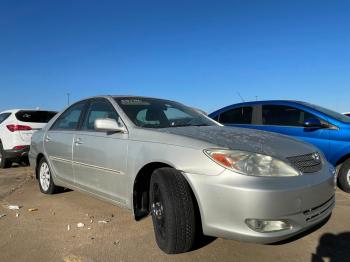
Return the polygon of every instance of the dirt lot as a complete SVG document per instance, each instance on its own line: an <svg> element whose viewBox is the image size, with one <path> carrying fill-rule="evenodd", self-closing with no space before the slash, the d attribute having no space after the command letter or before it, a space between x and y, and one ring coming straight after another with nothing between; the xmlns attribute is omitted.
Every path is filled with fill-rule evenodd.
<svg viewBox="0 0 350 262"><path fill-rule="evenodd" d="M140 222L135 222L130 212L75 191L69 191L50 196L41 194L30 168L26 167L13 167L5 170L0 170L0 214L6 214L0 220L0 261L127 261L258 261L350 261L350 194L346 194L338 190L336 194L337 204L332 216L322 227L304 236L287 243L275 245L260 245L220 239L212 239L191 252L179 255L166 255L159 250L155 243L150 217ZM21 206L20 210L10 210L6 207L11 204ZM84 223L85 227L77 228L78 222ZM98 223L99 219L109 221L108 223ZM30 207L39 210L29 212Z"/></svg>

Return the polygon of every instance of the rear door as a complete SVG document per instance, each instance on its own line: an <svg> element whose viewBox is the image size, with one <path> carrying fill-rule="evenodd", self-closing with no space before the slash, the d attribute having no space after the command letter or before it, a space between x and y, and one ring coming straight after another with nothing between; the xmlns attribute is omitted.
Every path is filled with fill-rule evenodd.
<svg viewBox="0 0 350 262"><path fill-rule="evenodd" d="M50 164L54 171L54 174L67 183L74 184L74 179L72 163L72 148L74 137L76 133L83 115L84 109L87 104L86 100L75 104L71 106L63 113L62 113L51 127L46 133L44 139L44 145L45 151L49 159Z"/></svg>
<svg viewBox="0 0 350 262"><path fill-rule="evenodd" d="M49 111L27 110L19 110L15 115L17 122L18 125L26 126L29 128L22 130L18 131L20 139L23 141L23 144L30 144L32 134L36 131L42 129L47 123L52 118L56 115L56 112Z"/></svg>
<svg viewBox="0 0 350 262"><path fill-rule="evenodd" d="M126 200L128 196L125 185L127 184L126 168L127 160L128 134L120 133L108 133L104 131L97 131L94 127L94 123L96 119L107 118L118 120L118 114L110 102L106 99L100 98L91 101L85 115L85 119L82 124L81 129L77 134L74 140L73 149L73 165L76 184L81 188L91 192L114 200L122 205L126 205Z"/></svg>

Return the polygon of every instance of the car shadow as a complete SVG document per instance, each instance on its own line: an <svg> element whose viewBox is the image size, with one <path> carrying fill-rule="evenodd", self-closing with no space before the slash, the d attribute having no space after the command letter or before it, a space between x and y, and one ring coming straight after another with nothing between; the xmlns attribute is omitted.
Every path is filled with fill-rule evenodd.
<svg viewBox="0 0 350 262"><path fill-rule="evenodd" d="M67 188L63 187L65 188L60 188L54 193L56 194L60 194L74 191L71 189Z"/></svg>
<svg viewBox="0 0 350 262"><path fill-rule="evenodd" d="M19 162L11 163L13 164L9 167L12 168L18 168L23 167L27 167L30 165L26 162L22 161L23 162Z"/></svg>
<svg viewBox="0 0 350 262"><path fill-rule="evenodd" d="M319 243L314 254L312 254L311 262L323 262L327 261L334 262L339 262L350 261L350 232L342 232L344 233L337 234L327 233L323 234L319 240Z"/></svg>
<svg viewBox="0 0 350 262"><path fill-rule="evenodd" d="M218 238L214 237L208 236L201 234L198 237L198 234L194 245L192 249L192 251L198 250L208 245L213 242Z"/></svg>

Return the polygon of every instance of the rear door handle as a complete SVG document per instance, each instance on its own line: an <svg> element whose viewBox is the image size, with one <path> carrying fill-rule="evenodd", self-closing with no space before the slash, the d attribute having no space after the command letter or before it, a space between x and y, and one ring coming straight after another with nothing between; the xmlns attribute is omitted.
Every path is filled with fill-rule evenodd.
<svg viewBox="0 0 350 262"><path fill-rule="evenodd" d="M45 142L48 142L52 140L52 138L51 137L47 135L45 138Z"/></svg>
<svg viewBox="0 0 350 262"><path fill-rule="evenodd" d="M83 144L83 142L81 138L77 138L75 141L75 145L79 145Z"/></svg>

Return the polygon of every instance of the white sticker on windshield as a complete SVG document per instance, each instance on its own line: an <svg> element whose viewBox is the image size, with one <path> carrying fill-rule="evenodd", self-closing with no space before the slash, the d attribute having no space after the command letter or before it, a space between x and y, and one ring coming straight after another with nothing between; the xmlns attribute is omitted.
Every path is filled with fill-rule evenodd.
<svg viewBox="0 0 350 262"><path fill-rule="evenodd" d="M150 105L150 103L149 102L138 99L122 99L121 102L122 105Z"/></svg>

